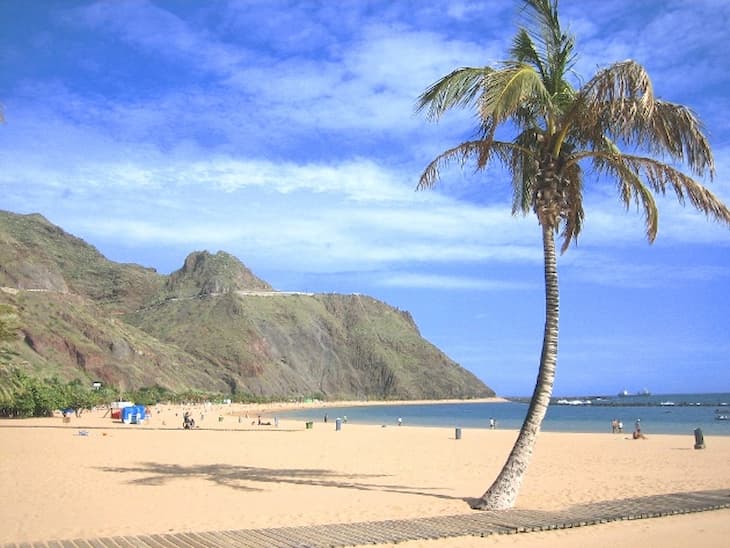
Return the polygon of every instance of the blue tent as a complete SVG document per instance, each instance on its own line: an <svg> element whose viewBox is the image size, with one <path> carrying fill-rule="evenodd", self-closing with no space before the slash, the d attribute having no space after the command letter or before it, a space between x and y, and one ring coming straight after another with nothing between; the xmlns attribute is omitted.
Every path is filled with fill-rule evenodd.
<svg viewBox="0 0 730 548"><path fill-rule="evenodd" d="M129 424L129 423L136 424L141 422L146 419L145 407L142 405L133 405L125 407L121 410L121 417L122 422Z"/></svg>

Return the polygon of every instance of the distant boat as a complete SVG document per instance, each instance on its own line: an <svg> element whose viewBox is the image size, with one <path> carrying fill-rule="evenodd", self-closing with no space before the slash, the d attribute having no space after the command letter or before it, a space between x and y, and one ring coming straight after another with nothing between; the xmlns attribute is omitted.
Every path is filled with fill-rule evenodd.
<svg viewBox="0 0 730 548"><path fill-rule="evenodd" d="M556 403L560 405L591 405L593 401L589 400L585 400L575 399L570 400L566 399L559 399Z"/></svg>
<svg viewBox="0 0 730 548"><path fill-rule="evenodd" d="M640 391L640 392L633 394L629 392L629 391L625 389L621 391L618 395L618 397L644 396L651 396L651 392L647 389L645 388Z"/></svg>
<svg viewBox="0 0 730 548"><path fill-rule="evenodd" d="M675 406L675 403L671 401L663 401L665 402L660 402L659 406Z"/></svg>
<svg viewBox="0 0 730 548"><path fill-rule="evenodd" d="M715 420L722 421L726 421L730 420L730 416L726 415L716 415L715 418Z"/></svg>

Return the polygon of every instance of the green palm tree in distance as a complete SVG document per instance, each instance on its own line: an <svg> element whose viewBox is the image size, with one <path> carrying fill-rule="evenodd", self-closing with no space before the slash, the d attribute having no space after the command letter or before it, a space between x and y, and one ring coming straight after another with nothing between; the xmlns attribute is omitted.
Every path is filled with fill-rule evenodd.
<svg viewBox="0 0 730 548"><path fill-rule="evenodd" d="M561 29L558 13L558 0L525 0L523 8L527 26L519 29L511 44L510 59L494 67L459 68L431 85L418 99L417 110L425 110L429 119L436 120L453 107L476 107L480 124L476 138L443 152L426 167L418 183L419 190L432 187L439 178L440 170L453 162L475 161L477 172L496 162L504 166L512 176L513 214L535 212L541 229L543 239L546 312L543 343L536 383L527 414L511 453L493 484L473 506L478 509L497 510L513 507L552 394L557 361L559 313L559 290L555 241L556 233L562 240L561 252L565 252L580 233L584 217L583 202L584 169L615 182L626 209L634 202L643 212L649 243L657 237L658 214L654 196L672 190L681 204L687 201L713 219L730 224L730 210L699 182L660 159L683 162L695 177L714 176L714 160L699 119L686 107L655 98L646 69L632 60L622 61L601 70L576 90L568 80L574 60L574 37ZM515 134L513 141L496 140L494 131L503 124Z"/></svg>

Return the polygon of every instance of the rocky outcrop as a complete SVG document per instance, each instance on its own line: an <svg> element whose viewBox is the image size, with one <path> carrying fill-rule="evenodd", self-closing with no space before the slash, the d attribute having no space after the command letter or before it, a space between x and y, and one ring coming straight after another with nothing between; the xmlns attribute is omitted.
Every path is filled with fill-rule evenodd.
<svg viewBox="0 0 730 548"><path fill-rule="evenodd" d="M236 258L227 253L220 251L213 255L206 251L199 251L189 254L184 263L183 267L169 276L165 284L165 290L168 294L179 297L184 297L223 294L238 290L247 291L272 291L273 289L269 284L258 278Z"/></svg>

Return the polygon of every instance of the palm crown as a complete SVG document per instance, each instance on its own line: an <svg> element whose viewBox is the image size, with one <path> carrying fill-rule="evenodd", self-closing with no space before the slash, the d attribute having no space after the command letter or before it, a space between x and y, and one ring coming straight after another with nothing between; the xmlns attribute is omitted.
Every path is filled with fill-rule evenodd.
<svg viewBox="0 0 730 548"><path fill-rule="evenodd" d="M705 187L661 159L668 158L686 163L695 176L714 175L713 157L700 122L689 108L655 98L650 78L642 66L631 60L616 63L602 70L578 89L574 89L567 78L574 62L574 38L561 30L556 3L549 0L527 0L524 7L532 30L520 29L513 40L510 59L497 67L459 68L436 82L419 97L418 110L426 109L429 118L436 119L455 106L477 106L481 125L479 139L465 142L441 154L428 165L419 180L419 188L432 186L438 180L440 168L451 161L476 160L477 169L484 169L493 158L509 168L513 181L513 213L535 211L541 224L562 232L564 252L580 232L583 219L583 164L589 163L595 173L607 175L616 182L621 200L628 208L633 202L644 211L648 241L654 241L658 227L658 213L652 192L663 193L672 188L681 203L688 199L693 206L716 219L730 223L730 211ZM518 133L512 142L495 140L495 128L510 121ZM640 155L639 150L658 158Z"/></svg>

